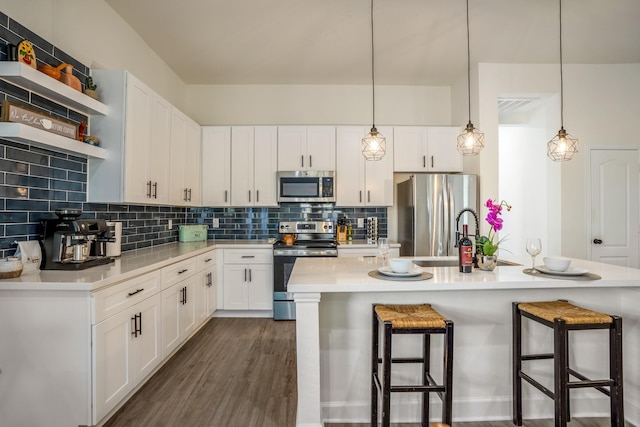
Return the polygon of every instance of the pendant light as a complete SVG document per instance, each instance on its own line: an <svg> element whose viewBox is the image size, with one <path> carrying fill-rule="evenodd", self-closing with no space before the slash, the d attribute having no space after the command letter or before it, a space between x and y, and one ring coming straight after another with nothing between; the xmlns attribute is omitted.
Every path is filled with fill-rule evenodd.
<svg viewBox="0 0 640 427"><path fill-rule="evenodd" d="M571 160L578 152L578 139L568 134L563 126L563 111L564 107L563 102L563 68L562 45L562 0L559 0L559 25L560 67L560 101L561 127L556 136L547 143L547 156L554 161L564 161Z"/></svg>
<svg viewBox="0 0 640 427"><path fill-rule="evenodd" d="M467 40L467 65L468 87L468 106L469 120L464 131L457 137L457 149L461 154L466 156L477 155L484 147L484 133L474 127L471 121L471 90L470 86L471 82L470 73L470 47L469 24L469 0L466 0L466 18Z"/></svg>
<svg viewBox="0 0 640 427"><path fill-rule="evenodd" d="M369 133L368 133L362 138L361 143L362 153L367 161L376 161L380 160L385 156L386 150L386 137L378 131L375 126L375 83L374 60L374 25L373 4L373 0L371 0L371 64L372 86L372 103L373 107L372 114L372 127Z"/></svg>

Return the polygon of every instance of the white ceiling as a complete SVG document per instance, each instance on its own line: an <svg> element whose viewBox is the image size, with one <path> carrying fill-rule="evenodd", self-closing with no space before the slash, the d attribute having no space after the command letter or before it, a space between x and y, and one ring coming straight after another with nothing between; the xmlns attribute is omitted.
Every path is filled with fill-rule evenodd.
<svg viewBox="0 0 640 427"><path fill-rule="evenodd" d="M371 84L370 0L105 0L108 4L134 28L148 44L186 84ZM465 0L374 0L376 84L391 85L449 85L466 74L466 57ZM558 0L470 0L471 61L497 63L559 63ZM563 54L565 63L640 63L640 0L563 0Z"/></svg>

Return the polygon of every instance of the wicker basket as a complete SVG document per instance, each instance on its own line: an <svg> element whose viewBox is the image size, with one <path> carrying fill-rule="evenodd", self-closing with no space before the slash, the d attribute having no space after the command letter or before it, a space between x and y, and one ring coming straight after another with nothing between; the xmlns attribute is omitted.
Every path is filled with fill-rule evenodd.
<svg viewBox="0 0 640 427"><path fill-rule="evenodd" d="M15 278L20 276L23 270L23 265L19 258L12 256L11 257L0 259L0 279L4 279Z"/></svg>

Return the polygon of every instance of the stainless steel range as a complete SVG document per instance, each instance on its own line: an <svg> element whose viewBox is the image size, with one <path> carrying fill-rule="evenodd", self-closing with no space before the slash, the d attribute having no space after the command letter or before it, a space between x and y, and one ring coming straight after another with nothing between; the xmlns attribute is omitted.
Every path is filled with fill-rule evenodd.
<svg viewBox="0 0 640 427"><path fill-rule="evenodd" d="M314 221L280 222L278 229L281 239L274 244L274 294L273 315L275 320L290 320L295 319L295 304L291 293L286 290L288 282L297 257L337 257L338 253L333 221Z"/></svg>

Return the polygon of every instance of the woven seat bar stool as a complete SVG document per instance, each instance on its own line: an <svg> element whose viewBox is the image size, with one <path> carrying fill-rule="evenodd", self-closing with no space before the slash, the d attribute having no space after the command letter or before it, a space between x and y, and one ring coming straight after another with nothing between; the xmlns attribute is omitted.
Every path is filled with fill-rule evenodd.
<svg viewBox="0 0 640 427"><path fill-rule="evenodd" d="M570 390L577 388L593 388L610 397L610 406L611 426L624 427L623 397L622 348L622 318L590 310L574 305L564 300L558 301L514 303L512 308L513 328L513 423L522 426L522 380L528 382L547 396L554 400L555 427L564 427L570 419ZM609 379L589 379L569 366L569 331L609 329ZM554 339L554 353L522 354L522 316L553 329ZM553 359L554 372L553 379L554 389L550 390L523 371L523 361L541 360L542 359Z"/></svg>
<svg viewBox="0 0 640 427"><path fill-rule="evenodd" d="M451 426L452 416L452 372L453 350L453 322L445 318L428 304L391 305L387 304L373 304L372 347L371 418L371 426L378 426L378 396L382 410L382 427L390 427L390 397L393 392L422 393L421 422L422 427L429 427L429 393L436 393L442 401L442 422ZM419 334L423 336L421 357L392 358L392 338L393 334ZM391 366L399 363L422 364L422 384L408 385L391 385ZM432 334L443 334L444 340L443 374L442 383L438 384L431 376L430 367L430 340ZM380 355L380 323L383 330L382 355Z"/></svg>

